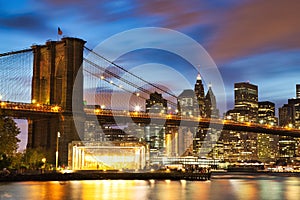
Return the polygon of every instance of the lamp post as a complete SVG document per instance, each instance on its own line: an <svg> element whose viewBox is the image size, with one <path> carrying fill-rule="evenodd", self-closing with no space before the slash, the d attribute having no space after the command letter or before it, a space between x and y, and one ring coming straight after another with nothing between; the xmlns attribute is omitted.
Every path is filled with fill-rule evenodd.
<svg viewBox="0 0 300 200"><path fill-rule="evenodd" d="M56 166L55 164L56 168L55 168L57 171L58 163L58 150L59 144L60 132L57 132L56 145Z"/></svg>
<svg viewBox="0 0 300 200"><path fill-rule="evenodd" d="M46 172L45 171L46 165L46 158L42 158L43 165L42 168L42 173Z"/></svg>

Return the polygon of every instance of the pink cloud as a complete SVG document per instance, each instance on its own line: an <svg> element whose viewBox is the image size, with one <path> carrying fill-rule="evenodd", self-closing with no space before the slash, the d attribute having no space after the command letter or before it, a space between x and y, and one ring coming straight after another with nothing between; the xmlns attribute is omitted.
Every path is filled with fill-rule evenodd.
<svg viewBox="0 0 300 200"><path fill-rule="evenodd" d="M300 17L300 5L298 0L290 0L286 1L278 0L269 1L255 0L245 4L235 7L228 11L218 18L216 23L219 25L208 49L214 59L221 61L228 60L241 56L246 56L250 54L259 53L271 50L281 50L299 48L300 46L300 25L299 21Z"/></svg>

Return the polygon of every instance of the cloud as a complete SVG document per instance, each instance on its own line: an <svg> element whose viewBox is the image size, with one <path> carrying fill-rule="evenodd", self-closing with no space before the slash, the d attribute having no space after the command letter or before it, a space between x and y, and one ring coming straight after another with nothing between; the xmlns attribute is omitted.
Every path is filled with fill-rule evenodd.
<svg viewBox="0 0 300 200"><path fill-rule="evenodd" d="M139 4L138 12L140 15L160 18L158 20L164 27L177 29L191 26L198 25L206 21L205 15L208 12L203 9L200 9L203 4L201 1L195 1L193 0L188 2L182 1L167 1L156 0L152 1L145 1Z"/></svg>
<svg viewBox="0 0 300 200"><path fill-rule="evenodd" d="M42 33L49 33L50 29L49 28L45 22L45 16L41 14L33 13L21 13L19 14L4 14L0 15L0 29L6 30L17 31L25 32L33 34L39 35Z"/></svg>
<svg viewBox="0 0 300 200"><path fill-rule="evenodd" d="M45 27L43 17L41 16L37 16L36 14L30 13L21 13L23 14L13 15L5 15L0 17L0 27L12 28L22 30L29 30L43 28Z"/></svg>
<svg viewBox="0 0 300 200"><path fill-rule="evenodd" d="M133 17L134 13L133 11L136 4L131 1L125 1L119 0L120 1L100 0L102 1L94 0L87 1L83 0L47 0L44 6L48 6L52 8L56 12L60 11L63 15L67 12L71 11L70 14L73 14L74 12L78 13L77 17L80 16L82 22L105 22L120 21L128 18Z"/></svg>
<svg viewBox="0 0 300 200"><path fill-rule="evenodd" d="M210 46L209 51L213 57L219 61L224 61L252 54L256 54L274 50L282 50L298 48L300 47L300 25L299 21L300 17L300 6L299 1L295 0L282 1L278 0L268 1L256 0L234 7L233 7L223 14L223 16L219 16L215 24L219 26L216 31Z"/></svg>

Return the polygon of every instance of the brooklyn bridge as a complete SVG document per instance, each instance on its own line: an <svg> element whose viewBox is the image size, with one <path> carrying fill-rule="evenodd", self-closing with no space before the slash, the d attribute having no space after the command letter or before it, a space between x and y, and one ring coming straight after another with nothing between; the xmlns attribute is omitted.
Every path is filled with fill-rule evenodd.
<svg viewBox="0 0 300 200"><path fill-rule="evenodd" d="M27 148L42 148L49 152L51 162L55 159L54 154L59 151L60 162L68 163L68 145L73 141L79 141L84 139L84 125L86 121L92 121L96 119L101 127L109 126L119 123L125 124L129 122L144 126L154 122L166 126L196 126L221 130L241 131L284 136L300 137L300 130L289 127L283 127L247 122L237 122L226 119L201 117L197 116L182 116L176 112L177 97L168 90L147 81L86 47L82 39L66 37L59 41L48 41L43 45L34 45L29 49L0 54L0 74L1 78L0 93L0 104L2 112L16 119L26 119L28 123L28 141ZM135 105L139 102L145 102L149 95L155 91L167 96L170 111L163 113L148 113L132 107L123 110L120 105L114 107L108 104L112 97L110 93L114 89L130 96L129 105ZM122 105L124 100L121 96L115 104ZM97 88L95 93L88 93L89 88Z"/></svg>

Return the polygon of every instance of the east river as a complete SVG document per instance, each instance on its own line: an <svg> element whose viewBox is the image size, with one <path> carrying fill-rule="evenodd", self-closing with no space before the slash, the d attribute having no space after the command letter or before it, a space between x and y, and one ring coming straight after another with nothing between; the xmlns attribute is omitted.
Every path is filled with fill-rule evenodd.
<svg viewBox="0 0 300 200"><path fill-rule="evenodd" d="M236 200L273 199L283 199L300 200L300 177L260 176L231 177L221 176L214 177L209 181L187 181L183 180L179 181L161 180L162 181L148 180L102 180L80 181L54 181L40 182L36 181L30 182L18 182L0 183L0 200L13 199L51 199L56 200L73 199L106 199L110 200L117 199L119 200L126 199L130 200L135 199L141 200L146 199L173 200L180 199L225 199Z"/></svg>

